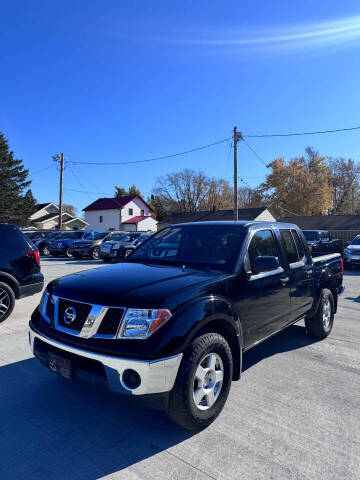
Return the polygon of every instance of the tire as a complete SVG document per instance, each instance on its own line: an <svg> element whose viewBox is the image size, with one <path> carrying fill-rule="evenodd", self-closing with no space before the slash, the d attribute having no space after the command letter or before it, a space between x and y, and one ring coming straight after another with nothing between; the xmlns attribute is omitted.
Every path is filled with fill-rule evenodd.
<svg viewBox="0 0 360 480"><path fill-rule="evenodd" d="M233 369L233 361L230 347L225 338L216 333L206 333L193 341L185 351L173 389L170 393L167 413L170 419L182 427L190 430L199 431L205 429L215 420L222 410L227 399L231 385ZM219 371L222 370L223 377L221 383ZM212 388L203 388L204 383ZM202 391L210 393L202 395ZM209 365L210 369L203 371ZM203 376L203 382L199 379ZM209 374L204 376L205 371Z"/></svg>
<svg viewBox="0 0 360 480"><path fill-rule="evenodd" d="M15 302L15 296L14 292L10 286L0 281L0 323L4 321L9 317L12 312L14 308Z"/></svg>
<svg viewBox="0 0 360 480"><path fill-rule="evenodd" d="M69 258L73 258L73 254L71 252L69 248L67 248L65 254L66 257Z"/></svg>
<svg viewBox="0 0 360 480"><path fill-rule="evenodd" d="M44 248L43 246L42 255L46 256L50 256L51 254L47 246L45 246Z"/></svg>
<svg viewBox="0 0 360 480"><path fill-rule="evenodd" d="M93 260L99 260L100 258L100 251L99 247L94 247L91 251L90 255Z"/></svg>
<svg viewBox="0 0 360 480"><path fill-rule="evenodd" d="M323 289L321 293L321 297L320 302L318 308L314 317L309 317L305 319L306 330L309 335L322 339L327 337L330 333L332 329L334 320L334 301L332 293L329 289Z"/></svg>

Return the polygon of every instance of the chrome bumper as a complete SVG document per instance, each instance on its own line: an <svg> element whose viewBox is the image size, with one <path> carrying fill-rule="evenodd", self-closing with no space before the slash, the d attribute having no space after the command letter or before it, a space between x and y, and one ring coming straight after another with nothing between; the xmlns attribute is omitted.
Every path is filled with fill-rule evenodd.
<svg viewBox="0 0 360 480"><path fill-rule="evenodd" d="M103 365L108 386L111 391L115 393L125 393L133 395L141 395L162 393L169 392L173 388L182 357L182 353L177 355L161 359L151 361L130 359L115 357L87 351L58 342L44 335L31 326L29 332L29 340L32 353L34 354L34 340L36 337L48 344L61 350L86 358L98 361ZM134 389L127 388L122 379L123 373L127 369L135 370L139 375L141 379L140 385Z"/></svg>

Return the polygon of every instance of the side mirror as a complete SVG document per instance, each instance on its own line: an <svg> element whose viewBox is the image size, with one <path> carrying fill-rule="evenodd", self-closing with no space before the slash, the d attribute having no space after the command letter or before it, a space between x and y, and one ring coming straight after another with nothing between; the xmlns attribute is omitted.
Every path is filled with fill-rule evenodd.
<svg viewBox="0 0 360 480"><path fill-rule="evenodd" d="M257 274L267 272L273 270L274 270L279 267L279 261L277 257L271 256L258 256L253 262L251 266L251 270L252 274Z"/></svg>

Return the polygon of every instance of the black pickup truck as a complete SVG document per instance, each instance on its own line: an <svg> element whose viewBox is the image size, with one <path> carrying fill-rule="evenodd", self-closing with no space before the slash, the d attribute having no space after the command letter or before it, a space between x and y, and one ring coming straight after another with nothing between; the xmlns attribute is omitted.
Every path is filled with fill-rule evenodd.
<svg viewBox="0 0 360 480"><path fill-rule="evenodd" d="M331 332L339 296L342 292L343 266L339 253L313 259L301 230L294 224L258 222L202 222L176 225L158 232L140 246L120 264L80 272L52 281L45 290L40 304L31 317L29 334L31 348L35 356L51 370L68 379L82 379L106 387L114 392L145 400L153 407L166 409L170 418L187 429L200 430L209 425L218 415L226 402L232 381L241 378L242 353L303 318L308 334L324 339Z"/></svg>

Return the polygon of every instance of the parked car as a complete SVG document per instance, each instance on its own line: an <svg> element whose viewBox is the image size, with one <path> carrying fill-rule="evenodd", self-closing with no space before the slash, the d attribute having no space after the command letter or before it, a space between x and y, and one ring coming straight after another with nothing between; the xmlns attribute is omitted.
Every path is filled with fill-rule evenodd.
<svg viewBox="0 0 360 480"><path fill-rule="evenodd" d="M104 261L121 261L125 258L134 250L141 244L149 238L153 233L132 232L127 234L126 234L119 240L113 242L109 250L104 244L104 247L102 257Z"/></svg>
<svg viewBox="0 0 360 480"><path fill-rule="evenodd" d="M112 248L115 242L120 242L124 240L128 241L130 239L130 235L128 232L122 231L114 231L110 233L110 235L101 243L100 247L100 251L99 251L101 259L105 261L105 262L109 262L112 261L110 254Z"/></svg>
<svg viewBox="0 0 360 480"><path fill-rule="evenodd" d="M4 321L11 313L15 304L15 300L41 292L44 283L43 276L40 271L39 255L37 249L25 235L15 226L2 223L0 226L0 322Z"/></svg>
<svg viewBox="0 0 360 480"><path fill-rule="evenodd" d="M32 239L33 243L35 244L39 251L40 256L41 255L48 256L50 255L49 246L50 242L55 239L61 236L63 232L59 231L53 231L49 232L42 232L38 235Z"/></svg>
<svg viewBox="0 0 360 480"><path fill-rule="evenodd" d="M360 266L360 235L357 235L351 242L347 242L347 246L344 250L343 255L344 263L345 267L350 269L354 266Z"/></svg>
<svg viewBox="0 0 360 480"><path fill-rule="evenodd" d="M85 256L90 256L94 260L100 259L100 246L104 240L108 238L111 234L107 231L93 231L90 235L83 239L74 241L69 248L69 250L73 257L78 258Z"/></svg>
<svg viewBox="0 0 360 480"><path fill-rule="evenodd" d="M227 399L232 380L240 379L243 352L292 324L304 319L308 334L321 339L327 337L332 329L343 278L342 259L338 253L312 259L302 232L293 223L245 222L208 222L181 224L160 231L141 245L120 264L85 271L54 280L47 286L39 306L33 313L30 323L30 345L35 356L51 370L68 379L91 381L96 384L105 386L113 392L141 399L166 410L174 421L186 428L200 430L208 426L221 411Z"/></svg>
<svg viewBox="0 0 360 480"><path fill-rule="evenodd" d="M313 257L314 256L323 255L329 253L338 253L342 254L343 250L342 241L338 239L332 239L331 235L328 231L322 230L303 230L304 235L310 248Z"/></svg>
<svg viewBox="0 0 360 480"><path fill-rule="evenodd" d="M92 234L92 231L65 231L58 237L50 242L48 247L49 251L52 256L57 257L63 255L69 258L72 258L72 254L70 248L73 242L77 240L89 238Z"/></svg>

